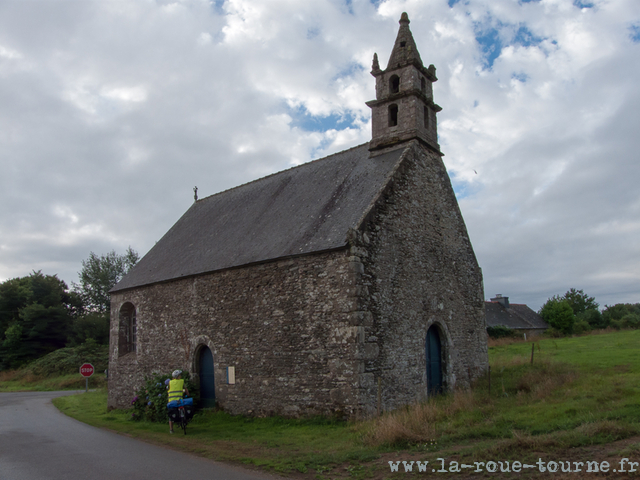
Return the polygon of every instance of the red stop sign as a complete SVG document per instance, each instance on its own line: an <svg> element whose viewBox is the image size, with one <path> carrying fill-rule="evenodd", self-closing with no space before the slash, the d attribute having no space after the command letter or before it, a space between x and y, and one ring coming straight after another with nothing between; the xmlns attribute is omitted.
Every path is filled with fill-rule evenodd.
<svg viewBox="0 0 640 480"><path fill-rule="evenodd" d="M94 366L88 363L84 363L80 368L80 374L85 377L89 377L93 375L94 371Z"/></svg>

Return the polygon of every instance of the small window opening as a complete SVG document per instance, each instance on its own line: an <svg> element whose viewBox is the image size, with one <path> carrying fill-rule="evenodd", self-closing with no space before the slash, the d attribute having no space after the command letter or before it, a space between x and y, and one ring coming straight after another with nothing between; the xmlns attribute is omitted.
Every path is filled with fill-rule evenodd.
<svg viewBox="0 0 640 480"><path fill-rule="evenodd" d="M426 92L426 82L424 78L421 78L421 91L424 95Z"/></svg>
<svg viewBox="0 0 640 480"><path fill-rule="evenodd" d="M393 104L389 106L389 127L397 126L398 122L398 106L395 104Z"/></svg>
<svg viewBox="0 0 640 480"><path fill-rule="evenodd" d="M131 352L135 352L137 344L137 336L136 313L135 307L131 303L127 302L121 308L119 314L119 356L125 355Z"/></svg>
<svg viewBox="0 0 640 480"><path fill-rule="evenodd" d="M424 127L428 129L429 127L429 108L426 106L425 105L423 113L424 117Z"/></svg>
<svg viewBox="0 0 640 480"><path fill-rule="evenodd" d="M401 41L400 44L401 47L405 47L406 46L406 42L405 41Z"/></svg>
<svg viewBox="0 0 640 480"><path fill-rule="evenodd" d="M398 93L399 91L399 86L400 80L398 76L397 75L393 75L390 79L390 84L389 82L390 89L390 93Z"/></svg>

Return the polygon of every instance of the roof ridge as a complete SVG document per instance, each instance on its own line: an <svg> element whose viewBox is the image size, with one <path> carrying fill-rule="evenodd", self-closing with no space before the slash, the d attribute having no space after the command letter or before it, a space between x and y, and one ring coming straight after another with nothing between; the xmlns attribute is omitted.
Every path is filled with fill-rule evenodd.
<svg viewBox="0 0 640 480"><path fill-rule="evenodd" d="M283 173L325 160L330 158L362 147L369 144L368 142L362 144L319 158L276 172L270 174L250 181L212 194L198 200L193 204L197 204L213 197L238 189L247 185L253 184Z"/></svg>

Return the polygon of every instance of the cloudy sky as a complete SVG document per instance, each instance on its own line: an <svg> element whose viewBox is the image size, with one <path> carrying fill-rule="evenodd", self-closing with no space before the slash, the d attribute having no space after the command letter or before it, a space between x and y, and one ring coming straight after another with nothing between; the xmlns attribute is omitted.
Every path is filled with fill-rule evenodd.
<svg viewBox="0 0 640 480"><path fill-rule="evenodd" d="M371 137L370 111L364 102L375 98L374 79L369 73L374 51L385 69L397 32L400 14L406 10L423 62L437 66L434 100L443 107L438 120L439 140L484 277L486 299L498 292L537 310L547 298L572 288L583 289L602 305L640 300L640 3L635 0L129 0L0 0L0 280L27 275L36 269L74 283L82 261L91 253L124 252L129 245L144 255L193 202L193 186L198 185L200 198L263 176L367 142Z"/></svg>

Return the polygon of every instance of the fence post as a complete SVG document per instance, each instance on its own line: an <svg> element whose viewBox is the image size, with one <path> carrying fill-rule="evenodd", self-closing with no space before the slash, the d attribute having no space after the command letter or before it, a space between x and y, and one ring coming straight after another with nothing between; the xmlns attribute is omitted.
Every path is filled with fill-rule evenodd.
<svg viewBox="0 0 640 480"><path fill-rule="evenodd" d="M533 364L534 356L534 348L535 344L533 343L532 342L531 358L531 364Z"/></svg>

